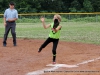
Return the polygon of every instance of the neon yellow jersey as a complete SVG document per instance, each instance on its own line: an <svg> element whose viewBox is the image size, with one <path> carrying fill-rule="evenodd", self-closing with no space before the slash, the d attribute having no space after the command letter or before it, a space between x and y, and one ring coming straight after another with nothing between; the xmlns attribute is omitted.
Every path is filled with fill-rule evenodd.
<svg viewBox="0 0 100 75"><path fill-rule="evenodd" d="M54 23L51 24L51 25L49 37L55 39L59 39L60 37L60 30L56 31L58 32L53 32L52 30Z"/></svg>

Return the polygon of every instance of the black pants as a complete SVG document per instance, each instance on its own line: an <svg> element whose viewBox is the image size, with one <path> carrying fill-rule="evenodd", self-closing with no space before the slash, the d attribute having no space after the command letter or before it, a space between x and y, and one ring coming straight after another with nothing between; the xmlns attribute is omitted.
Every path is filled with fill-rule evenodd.
<svg viewBox="0 0 100 75"><path fill-rule="evenodd" d="M53 63L55 61L56 57L56 50L59 40L60 39L55 39L48 37L50 38L46 38L48 39L43 43L39 49L40 50L41 50L47 46L50 42L53 42L53 46L52 50L53 56Z"/></svg>
<svg viewBox="0 0 100 75"><path fill-rule="evenodd" d="M16 23L14 22L6 22L7 25L5 27L5 32L4 37L3 44L8 44L6 43L9 31L11 30L11 32L13 39L13 44L16 44L16 32L15 31L16 27Z"/></svg>

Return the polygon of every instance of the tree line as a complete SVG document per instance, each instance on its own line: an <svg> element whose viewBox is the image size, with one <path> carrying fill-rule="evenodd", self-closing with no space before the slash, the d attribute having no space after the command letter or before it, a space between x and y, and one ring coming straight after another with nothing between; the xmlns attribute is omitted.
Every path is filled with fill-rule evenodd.
<svg viewBox="0 0 100 75"><path fill-rule="evenodd" d="M74 12L100 12L100 0L13 0L15 3L16 4L15 7L18 11L18 13L32 13L47 12L67 12L65 13ZM0 8L0 13L4 13L4 10L8 8L9 6L9 2L12 0L0 0L0 6L1 10Z"/></svg>

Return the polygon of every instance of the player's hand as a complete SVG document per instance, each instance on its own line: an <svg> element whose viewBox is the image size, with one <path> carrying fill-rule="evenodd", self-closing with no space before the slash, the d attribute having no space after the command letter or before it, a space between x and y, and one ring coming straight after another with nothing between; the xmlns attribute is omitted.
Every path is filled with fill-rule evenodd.
<svg viewBox="0 0 100 75"><path fill-rule="evenodd" d="M52 28L51 29L55 34L56 30L57 29Z"/></svg>
<svg viewBox="0 0 100 75"><path fill-rule="evenodd" d="M8 24L4 23L4 27L5 26Z"/></svg>
<svg viewBox="0 0 100 75"><path fill-rule="evenodd" d="M55 31L55 29L53 28L50 29L53 31Z"/></svg>
<svg viewBox="0 0 100 75"><path fill-rule="evenodd" d="M9 22L13 21L11 20L13 19L8 19Z"/></svg>
<svg viewBox="0 0 100 75"><path fill-rule="evenodd" d="M42 17L40 18L41 22L44 22L46 20L44 19L46 18Z"/></svg>

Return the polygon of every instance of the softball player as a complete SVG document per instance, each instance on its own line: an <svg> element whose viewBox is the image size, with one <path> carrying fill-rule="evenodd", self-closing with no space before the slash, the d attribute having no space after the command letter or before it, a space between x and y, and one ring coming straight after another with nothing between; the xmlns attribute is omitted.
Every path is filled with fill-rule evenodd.
<svg viewBox="0 0 100 75"><path fill-rule="evenodd" d="M53 64L56 64L56 51L59 40L60 35L60 31L62 27L62 26L59 25L61 21L61 16L57 14L55 14L53 20L54 22L50 24L46 25L45 22L45 18L41 17L43 18L40 18L41 21L43 25L44 29L46 29L50 27L50 31L49 36L45 42L41 45L38 51L40 53L42 49L46 47L50 42L53 42L53 46L52 50L53 56Z"/></svg>
<svg viewBox="0 0 100 75"><path fill-rule="evenodd" d="M4 19L5 31L3 43L4 48L7 44L6 42L8 34L11 28L11 32L13 37L13 45L16 46L16 32L15 31L16 27L16 23L15 22L18 18L18 13L16 9L14 9L14 4L15 6L14 2L10 2L9 5L10 8L6 9L4 13Z"/></svg>

